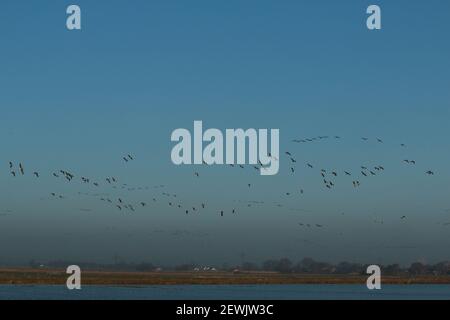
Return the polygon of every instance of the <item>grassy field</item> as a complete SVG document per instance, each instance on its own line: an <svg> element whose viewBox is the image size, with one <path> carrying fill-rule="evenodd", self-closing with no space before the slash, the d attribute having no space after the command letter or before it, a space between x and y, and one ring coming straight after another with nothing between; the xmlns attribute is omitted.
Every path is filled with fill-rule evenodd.
<svg viewBox="0 0 450 320"><path fill-rule="evenodd" d="M365 284L367 277L356 275L318 275L288 274L253 272L245 273L207 272L116 272L93 271L82 271L82 283L85 285L195 285L193 284L205 285L212 284L217 285L224 284ZM32 284L61 285L65 284L68 276L64 270L34 269L0 269L0 284ZM392 277L384 276L382 279L383 284L450 284L450 276L442 276Z"/></svg>

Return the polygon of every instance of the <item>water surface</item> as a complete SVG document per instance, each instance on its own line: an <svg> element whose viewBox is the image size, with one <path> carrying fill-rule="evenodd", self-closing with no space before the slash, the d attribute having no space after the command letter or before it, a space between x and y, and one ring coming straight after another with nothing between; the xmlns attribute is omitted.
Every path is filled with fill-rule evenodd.
<svg viewBox="0 0 450 320"><path fill-rule="evenodd" d="M97 299L104 300L214 300L283 300L287 299L300 300L325 299L353 300L357 299L372 300L386 299L390 300L395 299L407 300L412 299L428 299L450 300L450 285L386 285L377 291L369 291L365 286L357 285L321 285L189 285L167 286L85 286L80 290L69 291L65 286L40 285L36 286L16 285L0 285L0 300L35 299L89 300Z"/></svg>

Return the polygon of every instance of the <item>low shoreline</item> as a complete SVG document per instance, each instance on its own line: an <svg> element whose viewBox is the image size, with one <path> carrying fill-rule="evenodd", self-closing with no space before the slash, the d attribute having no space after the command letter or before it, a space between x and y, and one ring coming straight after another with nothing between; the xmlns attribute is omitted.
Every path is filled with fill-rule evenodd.
<svg viewBox="0 0 450 320"><path fill-rule="evenodd" d="M368 277L359 275L319 275L297 274L286 274L263 272L248 272L242 273L220 272L122 272L100 271L83 271L81 276L83 285L139 286L160 285L278 285L301 284L365 284ZM69 275L64 270L50 269L27 269L16 268L12 269L0 269L0 285L65 285ZM382 284L397 284L401 285L422 284L450 284L450 276L386 276L382 277Z"/></svg>

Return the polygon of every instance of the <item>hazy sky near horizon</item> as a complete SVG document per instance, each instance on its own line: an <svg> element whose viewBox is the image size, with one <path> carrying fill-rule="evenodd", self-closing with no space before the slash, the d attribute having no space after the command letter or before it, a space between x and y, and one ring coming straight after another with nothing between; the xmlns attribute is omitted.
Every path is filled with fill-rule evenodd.
<svg viewBox="0 0 450 320"><path fill-rule="evenodd" d="M115 256L132 261L147 261L166 264L187 262L216 263L283 257L298 259L307 256L332 262L342 260L376 263L449 260L450 228L449 178L450 60L450 3L446 1L375 1L382 8L382 31L369 31L366 27L366 8L374 1L132 1L41 1L32 3L21 1L2 1L0 8L0 133L2 144L0 155L0 264L23 263L32 259L112 262ZM280 128L281 152L290 151L297 161L295 175L290 174L290 159L282 155L279 175L264 178L251 168L173 166L170 157L170 132L177 128L192 129L194 120L202 120L206 128ZM66 30L66 7L75 2L82 9L82 31ZM333 190L325 189L319 168L338 171ZM138 210L132 213L100 200L101 196L134 204ZM382 166L386 169L373 177L360 177L360 166ZM168 201L191 208L206 203L206 209L185 216L184 210L168 206ZM27 175L12 177L8 162L23 163ZM51 176L62 169L76 174L72 183ZM330 135L330 139L297 145L291 140ZM104 179L112 175L128 188L113 189ZM100 183L100 187L80 183L81 175ZM121 158L130 153L136 160L125 163ZM298 223L324 226L303 229ZM417 165L405 165L404 159L416 160ZM360 179L362 186L355 189L351 182ZM352 171L353 177L344 177L343 170ZM162 192L178 195L168 199ZM50 193L65 196L56 200ZM138 209L142 200L149 205ZM38 180L31 172L40 171ZM424 174L433 169L435 176ZM310 170L305 163L315 164Z"/></svg>

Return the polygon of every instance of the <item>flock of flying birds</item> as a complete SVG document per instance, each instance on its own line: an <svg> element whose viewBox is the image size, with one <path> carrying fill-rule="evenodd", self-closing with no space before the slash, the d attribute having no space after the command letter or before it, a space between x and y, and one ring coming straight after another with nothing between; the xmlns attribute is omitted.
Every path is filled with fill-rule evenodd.
<svg viewBox="0 0 450 320"><path fill-rule="evenodd" d="M149 203L146 201L141 201L136 204L129 203L125 201L124 197L119 197L113 200L108 193L96 193L78 192L78 195L97 196L100 200L114 205L117 210L121 211L128 210L131 212L135 212L138 207L146 207ZM150 186L140 187L132 187L125 183L119 183L119 179L113 176L107 177L101 180L95 180L89 177L80 175L79 178L80 182L84 184L90 184L99 188L103 185L108 185L115 189L120 189L129 191L136 191L149 190ZM198 211L206 208L206 204L202 203L197 207L193 206L188 208L179 203L174 200L169 199L177 199L177 194L173 194L166 192L162 192L161 195L167 199L168 206L183 209L186 214ZM61 169L53 172L51 174L54 178L63 179L68 182L72 182L76 180L77 176L70 171ZM27 174L23 164L20 162L16 164L9 160L9 166L10 174L14 177L23 176ZM134 160L134 155L128 154L121 159L126 163ZM50 192L51 197L58 199L64 199L65 197L55 192ZM40 172L36 171L32 171L33 176L36 178L40 178L41 176ZM165 185L152 186L152 189L161 189L165 187ZM156 202L159 200L154 197L151 201ZM225 211L220 211L221 216L223 216ZM234 209L231 212L236 213Z"/></svg>
<svg viewBox="0 0 450 320"><path fill-rule="evenodd" d="M385 170L385 166L380 164L373 166L361 165L356 171L344 170L330 170L323 168L319 168L307 161L304 165L307 170L317 170L317 177L321 179L324 187L329 190L333 189L336 185L336 180L341 176L347 177L354 188L360 188L363 182L373 176L381 175ZM77 180L84 184L90 184L99 188L103 185L108 185L115 189L121 189L130 191L141 190L149 190L151 187L132 187L124 183L120 183L118 178L111 176L98 180L82 175L75 175L72 171L60 169L51 173L54 178L63 179L68 182L72 182ZM143 208L147 206L149 202L157 202L162 199L155 198L134 203L130 203L123 197L112 198L107 194L93 194L99 196L99 200L113 205L117 210L133 212L139 207ZM181 210L186 214L197 212L206 208L206 203L202 202L195 206L188 206L179 201L177 194L173 194L166 192L159 193L168 206ZM14 177L22 176L27 174L26 170L22 162L16 163L9 161L9 168L10 174ZM318 136L318 137L303 139L295 139L291 142L296 144L309 143L329 139L341 139L341 136ZM291 151L285 151L283 155L289 163L290 172L293 176L296 173L298 162ZM251 167L258 171L265 168L262 163L258 161L258 165L251 166L247 165L229 165L232 167L237 167L243 169ZM226 210L218 210L217 214L222 217L227 213L237 214L237 208ZM320 228L325 227L321 224L315 224L299 223L299 226L308 228L315 227ZM126 163L134 161L135 157L131 154L127 154L121 158ZM305 192L303 188L299 188L296 192L286 192L284 196L291 196L296 193L301 195ZM405 159L401 161L406 165L415 166L417 161L411 159ZM64 199L64 196L51 191L50 195L55 198ZM41 177L41 173L37 171L30 171L37 180ZM432 177L435 174L433 170L427 170L423 173ZM193 174L195 178L200 178L200 173L196 170ZM269 154L273 161L281 161L270 154ZM376 143L384 143L382 139L377 138ZM370 138L362 137L362 141L367 142ZM152 188L164 188L164 185L159 185ZM248 182L247 187L252 189L252 184ZM88 195L88 193L79 192L79 195ZM399 145L403 148L407 147L404 143ZM247 206L252 206L251 201L248 201ZM401 220L407 217L402 215ZM283 204L277 204L280 208Z"/></svg>

